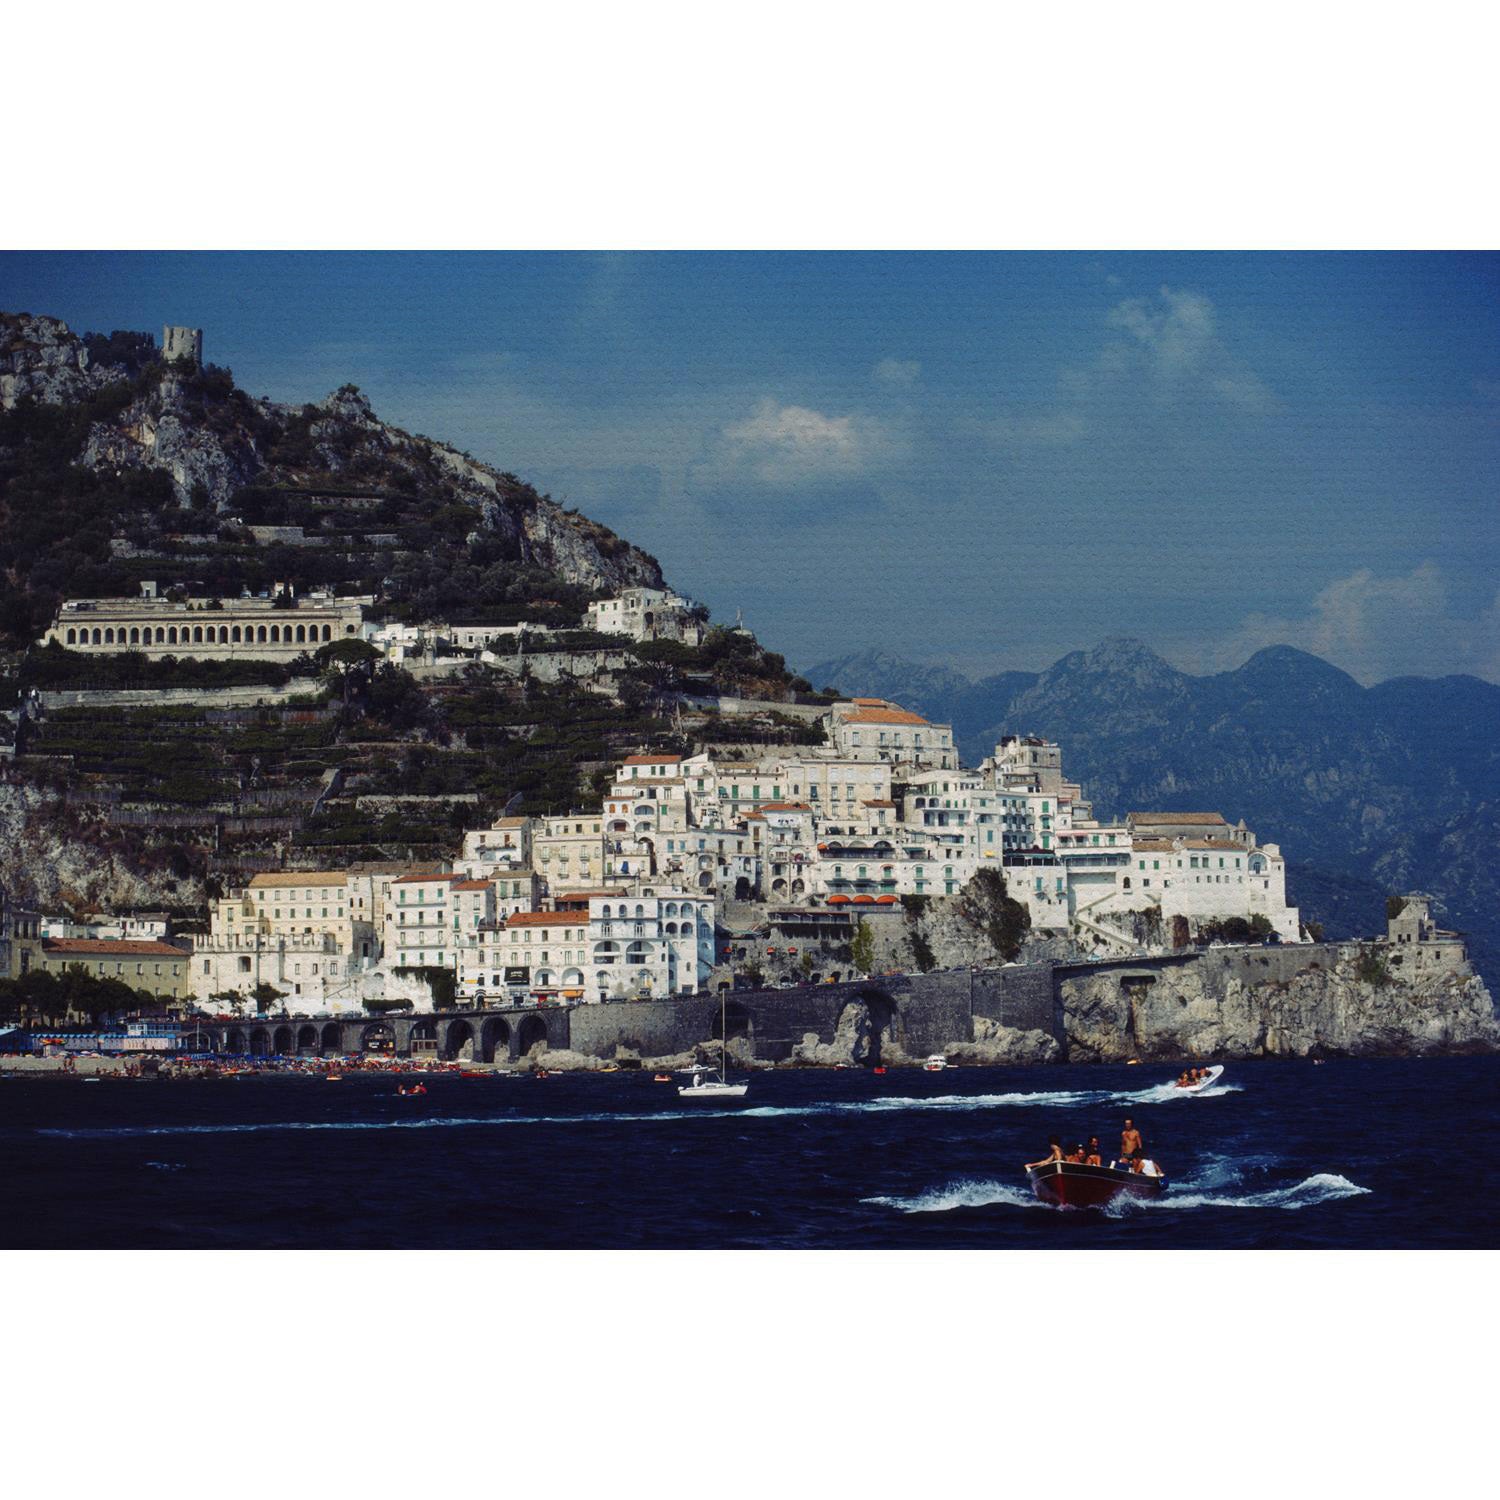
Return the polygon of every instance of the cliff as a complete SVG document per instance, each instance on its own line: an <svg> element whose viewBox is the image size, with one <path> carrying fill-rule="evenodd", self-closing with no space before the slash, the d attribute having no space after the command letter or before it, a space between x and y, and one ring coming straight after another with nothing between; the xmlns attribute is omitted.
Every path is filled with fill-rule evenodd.
<svg viewBox="0 0 1500 1500"><path fill-rule="evenodd" d="M280 580L374 594L418 610L543 603L577 615L589 593L664 582L656 560L584 515L565 509L510 474L445 444L381 421L355 386L344 386L320 402L298 406L250 396L236 386L229 370L163 360L149 334L77 335L56 318L0 312L0 564L14 593L0 623L18 645L41 629L61 596L135 594L140 578L189 582L226 595Z"/></svg>
<svg viewBox="0 0 1500 1500"><path fill-rule="evenodd" d="M1304 947L1261 956L1251 949L1207 954L1192 962L1121 968L1063 978L1059 991L1071 1061L1180 1060L1323 1056L1435 1055L1500 1050L1500 1030L1491 996L1456 944L1434 944L1396 954L1384 944Z"/></svg>

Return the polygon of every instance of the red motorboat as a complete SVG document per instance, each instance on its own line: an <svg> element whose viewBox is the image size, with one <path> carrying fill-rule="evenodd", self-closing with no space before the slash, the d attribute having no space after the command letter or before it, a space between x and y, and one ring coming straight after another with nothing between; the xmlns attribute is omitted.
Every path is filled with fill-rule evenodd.
<svg viewBox="0 0 1500 1500"><path fill-rule="evenodd" d="M1035 1196L1043 1202L1066 1207L1101 1207L1121 1196L1149 1199L1158 1197L1166 1190L1167 1180L1158 1170L1135 1172L1115 1167L1091 1166L1063 1161L1054 1161L1026 1169Z"/></svg>

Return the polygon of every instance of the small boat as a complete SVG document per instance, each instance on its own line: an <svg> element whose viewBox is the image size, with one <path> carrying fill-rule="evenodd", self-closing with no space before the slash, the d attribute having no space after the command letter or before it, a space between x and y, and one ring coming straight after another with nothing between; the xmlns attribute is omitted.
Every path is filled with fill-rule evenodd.
<svg viewBox="0 0 1500 1500"><path fill-rule="evenodd" d="M473 1079L480 1079L487 1078L492 1075L485 1072L476 1070L461 1070L458 1075L460 1078Z"/></svg>
<svg viewBox="0 0 1500 1500"><path fill-rule="evenodd" d="M343 1081L343 1075L334 1073L325 1076L325 1081Z"/></svg>
<svg viewBox="0 0 1500 1500"><path fill-rule="evenodd" d="M654 1075L653 1081L657 1083L670 1083L672 1080L670 1074L662 1073L658 1073Z"/></svg>
<svg viewBox="0 0 1500 1500"><path fill-rule="evenodd" d="M691 1072L691 1082L678 1088L679 1097L699 1099L710 1098L743 1098L748 1092L748 1083L729 1083L722 1073L708 1068L693 1068Z"/></svg>
<svg viewBox="0 0 1500 1500"><path fill-rule="evenodd" d="M724 1098L742 1098L748 1093L748 1083L730 1083L727 1078L727 1042L721 1042L719 1060L717 1070L700 1065L690 1070L692 1082L678 1089L679 1097L693 1099ZM721 994L721 1019L720 1038L727 1038L727 991Z"/></svg>
<svg viewBox="0 0 1500 1500"><path fill-rule="evenodd" d="M1116 1167L1099 1167L1061 1161L1055 1161L1027 1169L1027 1176L1035 1196L1041 1201L1063 1207L1100 1207L1121 1196L1148 1199L1159 1197L1167 1189L1167 1181L1154 1162L1147 1162L1140 1173Z"/></svg>
<svg viewBox="0 0 1500 1500"><path fill-rule="evenodd" d="M940 1054L935 1054L928 1057L923 1065L924 1071L940 1071L946 1069L949 1065L945 1057Z"/></svg>
<svg viewBox="0 0 1500 1500"><path fill-rule="evenodd" d="M885 1066L878 1065L873 1068L872 1073L878 1076L883 1076L886 1074L887 1070Z"/></svg>
<svg viewBox="0 0 1500 1500"><path fill-rule="evenodd" d="M1177 1091L1183 1094L1195 1093L1203 1091L1218 1081L1224 1070L1223 1065L1216 1065L1207 1069L1203 1078L1185 1085L1174 1085Z"/></svg>

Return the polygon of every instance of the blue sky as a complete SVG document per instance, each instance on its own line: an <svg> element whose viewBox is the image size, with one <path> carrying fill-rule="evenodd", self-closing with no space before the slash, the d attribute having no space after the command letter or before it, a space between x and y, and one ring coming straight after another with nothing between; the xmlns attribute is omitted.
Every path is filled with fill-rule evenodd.
<svg viewBox="0 0 1500 1500"><path fill-rule="evenodd" d="M870 646L975 672L1042 665L1111 633L1137 634L1188 670L1232 668L1259 646L1284 641L1319 653L1363 679L1467 671L1500 681L1497 490L1500 453L1500 256L1369 254L202 254L16 253L0 256L0 308L58 315L78 331L202 325L207 354L254 394L303 402L352 379L387 421L455 443L594 515L659 556L670 580L730 618L738 606L763 640L799 665Z"/></svg>

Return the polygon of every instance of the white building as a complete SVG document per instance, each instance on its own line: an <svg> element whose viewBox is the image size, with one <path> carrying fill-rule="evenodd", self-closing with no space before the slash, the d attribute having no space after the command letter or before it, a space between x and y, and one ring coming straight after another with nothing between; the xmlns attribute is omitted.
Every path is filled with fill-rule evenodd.
<svg viewBox="0 0 1500 1500"><path fill-rule="evenodd" d="M899 768L955 770L958 765L951 726L934 724L921 716L881 699L861 698L833 704L831 728L832 743L840 755L855 759L881 759Z"/></svg>
<svg viewBox="0 0 1500 1500"><path fill-rule="evenodd" d="M272 596L223 600L205 597L173 600L156 596L154 583L144 583L142 598L65 600L40 644L57 644L72 650L94 653L139 652L151 658L166 656L226 659L287 660L337 640L359 637L365 608L373 604L373 596L339 598L324 592L295 597L289 586L278 585Z"/></svg>
<svg viewBox="0 0 1500 1500"><path fill-rule="evenodd" d="M690 601L669 591L642 587L627 589L613 597L591 603L586 610L585 622L588 628L603 633L627 636L635 641L672 640L695 646L702 642L703 626Z"/></svg>

